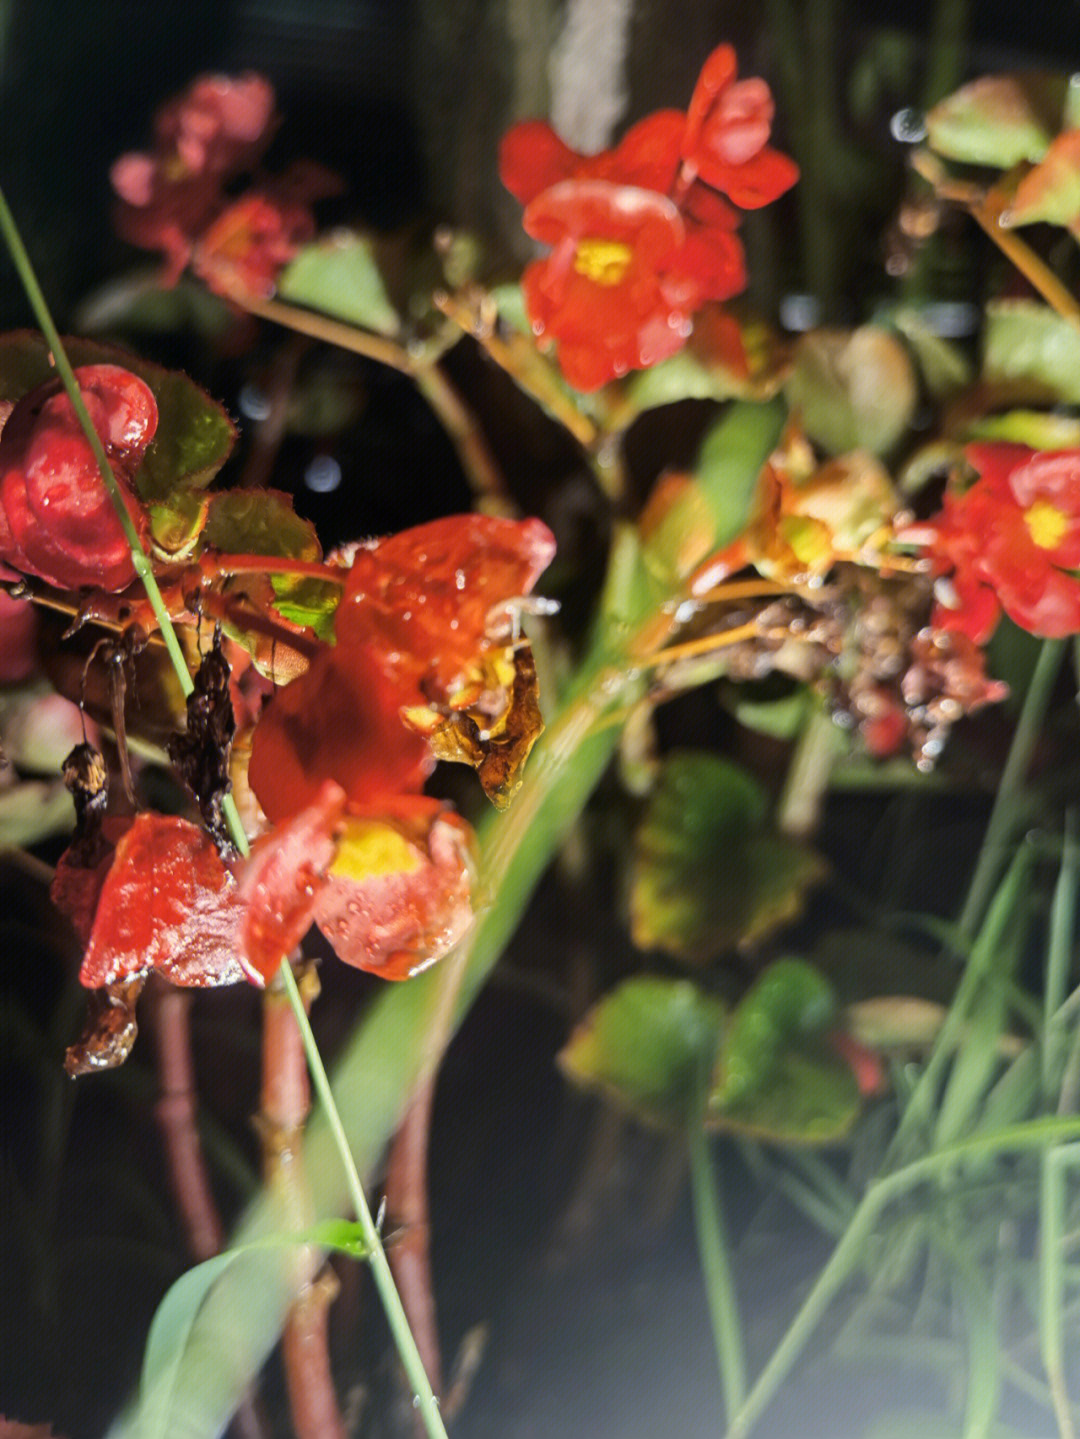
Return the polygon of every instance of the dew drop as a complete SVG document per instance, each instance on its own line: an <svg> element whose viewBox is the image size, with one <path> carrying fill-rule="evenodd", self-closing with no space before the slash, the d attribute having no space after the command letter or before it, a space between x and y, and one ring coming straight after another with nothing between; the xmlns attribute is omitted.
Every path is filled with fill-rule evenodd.
<svg viewBox="0 0 1080 1439"><path fill-rule="evenodd" d="M307 488L316 494L328 494L336 490L341 485L342 473L339 463L333 456L326 454L317 454L310 462L304 472L304 481Z"/></svg>
<svg viewBox="0 0 1080 1439"><path fill-rule="evenodd" d="M906 144L919 144L926 138L928 132L923 112L915 107L904 107L894 113L890 120L890 132L896 141Z"/></svg>
<svg viewBox="0 0 1080 1439"><path fill-rule="evenodd" d="M270 400L259 387L251 383L247 383L241 388L238 398L238 407L242 415L255 422L262 422L267 420L270 416L272 409Z"/></svg>

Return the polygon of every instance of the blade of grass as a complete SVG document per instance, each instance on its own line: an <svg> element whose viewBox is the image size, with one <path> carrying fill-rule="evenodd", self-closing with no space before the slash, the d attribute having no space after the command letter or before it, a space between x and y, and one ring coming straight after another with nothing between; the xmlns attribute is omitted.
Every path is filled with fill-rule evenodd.
<svg viewBox="0 0 1080 1439"><path fill-rule="evenodd" d="M1055 1416L1062 1439L1076 1439L1066 1382L1063 1315L1064 1277L1062 1258L1066 1216L1066 1171L1080 1163L1080 1144L1069 1144L1050 1151L1042 1156L1040 1192L1039 1287L1039 1329L1041 1354L1053 1402Z"/></svg>
<svg viewBox="0 0 1080 1439"><path fill-rule="evenodd" d="M769 1360L728 1429L726 1439L746 1439L782 1385L843 1285L853 1277L866 1243L884 1208L924 1182L941 1179L968 1161L1038 1150L1080 1139L1080 1118L1053 1116L967 1138L913 1162L877 1181L867 1190L844 1235Z"/></svg>
<svg viewBox="0 0 1080 1439"><path fill-rule="evenodd" d="M742 1339L742 1325L731 1266L720 1193L704 1123L690 1123L688 1137L692 1196L699 1255L704 1279L723 1392L725 1413L729 1420L743 1404L746 1391L746 1365Z"/></svg>
<svg viewBox="0 0 1080 1439"><path fill-rule="evenodd" d="M1073 955L1078 885L1080 881L1080 842L1077 837L1075 813L1070 812L1066 819L1064 841L1060 867L1052 901L1044 998L1042 1061L1042 1078L1044 1097L1058 1097L1069 1044L1068 1030L1059 1013L1066 999Z"/></svg>
<svg viewBox="0 0 1080 1439"><path fill-rule="evenodd" d="M970 936L980 923L1000 873L1006 844L1014 821L1014 811L1067 647L1066 640L1050 640L1043 642L1020 713L963 908L957 924L962 936Z"/></svg>

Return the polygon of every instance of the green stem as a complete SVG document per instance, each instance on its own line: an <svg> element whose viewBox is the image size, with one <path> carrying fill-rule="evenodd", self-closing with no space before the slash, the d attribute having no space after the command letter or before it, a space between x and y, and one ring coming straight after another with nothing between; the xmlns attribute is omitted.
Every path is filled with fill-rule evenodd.
<svg viewBox="0 0 1080 1439"><path fill-rule="evenodd" d="M962 938L969 939L979 923L999 876L1006 839L1014 822L1014 807L1026 774L1066 649L1066 640L1052 640L1043 643L1024 701L994 802L958 926Z"/></svg>
<svg viewBox="0 0 1080 1439"><path fill-rule="evenodd" d="M708 1136L703 1123L691 1123L688 1137L692 1196L700 1262L703 1274L723 1391L726 1417L730 1420L742 1406L746 1393L746 1365L742 1339L742 1325L730 1262L720 1194L710 1152Z"/></svg>
<svg viewBox="0 0 1080 1439"><path fill-rule="evenodd" d="M349 1195L370 1251L369 1261L396 1345L430 1439L446 1439L443 1423L393 1281L378 1231L370 1213L337 1106L290 966L284 962L280 972L300 1032L314 1083L346 1177ZM193 691L194 683L147 556L82 397L79 386L5 198L0 189L0 228L24 288L51 351L54 363L89 444L128 541L136 573L143 584L185 697ZM249 854L249 844L233 797L227 794L223 807L230 835L241 854Z"/></svg>

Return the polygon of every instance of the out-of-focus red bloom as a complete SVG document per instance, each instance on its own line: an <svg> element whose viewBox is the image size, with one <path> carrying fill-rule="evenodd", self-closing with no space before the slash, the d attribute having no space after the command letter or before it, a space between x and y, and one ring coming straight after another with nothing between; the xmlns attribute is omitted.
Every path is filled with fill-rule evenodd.
<svg viewBox="0 0 1080 1439"><path fill-rule="evenodd" d="M799 169L791 159L767 146L775 108L768 85L759 78L736 81L737 63L734 48L724 44L713 51L705 63L691 99L682 140L682 181L698 180L723 193L743 209L756 209L772 202L798 181Z"/></svg>
<svg viewBox="0 0 1080 1439"><path fill-rule="evenodd" d="M18 400L0 435L0 559L21 573L33 575L63 589L90 585L113 592L132 582L135 574L129 546L92 452L68 398L57 379L37 388ZM143 381L114 364L78 367L75 373L94 427L102 440L135 526L144 533L148 524L144 509L133 492L131 480L156 432L159 412L152 392Z"/></svg>
<svg viewBox="0 0 1080 1439"><path fill-rule="evenodd" d="M314 216L305 205L281 203L268 194L252 191L230 205L210 224L193 246L191 260L193 270L211 290L227 295L239 291L259 297L270 297L279 273L316 234Z"/></svg>
<svg viewBox="0 0 1080 1439"><path fill-rule="evenodd" d="M227 180L255 164L270 137L276 101L272 87L263 77L251 73L236 77L213 75L197 78L186 91L166 104L156 115L152 151L126 154L114 163L109 177L119 198L115 221L121 236L139 247L163 251L166 259L165 283L175 283L189 261L193 237L203 230L221 206Z"/></svg>
<svg viewBox="0 0 1080 1439"><path fill-rule="evenodd" d="M690 315L701 299L690 276L669 277L666 271L685 241L685 230L674 204L655 192L598 181L567 181L542 193L525 209L524 226L529 235L553 247L552 255L529 266L521 279L530 321L541 344L557 342L560 368L572 386L586 393L631 370L647 367L679 351L691 332Z"/></svg>
<svg viewBox="0 0 1080 1439"><path fill-rule="evenodd" d="M692 331L691 316L705 301L729 299L746 287L745 253L736 235L739 214L716 192L721 189L744 208L756 208L776 198L799 177L793 162L767 146L773 110L769 89L762 80L735 81L735 51L724 45L708 58L688 112L661 110L632 127L615 148L588 157L571 150L546 122L528 121L511 128L500 146L500 175L507 188L526 206L524 226L529 235L553 246L553 255L530 266L522 280L530 322L539 339L558 342L558 363L571 385L590 391L631 369L645 368L678 351Z"/></svg>
<svg viewBox="0 0 1080 1439"><path fill-rule="evenodd" d="M964 454L981 477L962 495L947 495L940 516L906 531L902 537L924 545L945 585L931 621L937 629L959 631L979 645L991 636L1002 608L1017 625L1041 637L1060 637L1080 632L1080 579L1070 572L1080 567L1080 451L1038 452L1017 444L999 442L970 444Z"/></svg>

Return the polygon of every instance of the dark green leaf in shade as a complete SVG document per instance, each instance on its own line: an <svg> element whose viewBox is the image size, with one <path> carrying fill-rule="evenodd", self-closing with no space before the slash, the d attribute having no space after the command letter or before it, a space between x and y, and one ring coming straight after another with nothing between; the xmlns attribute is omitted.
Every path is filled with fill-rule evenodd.
<svg viewBox="0 0 1080 1439"><path fill-rule="evenodd" d="M631 929L634 941L641 948L660 948L684 962L701 963L734 946L750 946L798 912L804 891L824 873L820 856L803 844L766 829L766 796L755 780L732 763L706 753L676 752L667 757L635 837L630 896Z"/></svg>
<svg viewBox="0 0 1080 1439"><path fill-rule="evenodd" d="M1032 300L1003 300L987 304L984 334L983 378L986 382L1026 389L1029 398L1040 398L1049 402L1080 403L1080 330L1068 319L1058 315L1048 306Z"/></svg>
<svg viewBox="0 0 1080 1439"><path fill-rule="evenodd" d="M723 1017L723 1005L689 981L641 975L625 981L598 1002L576 1028L558 1057L562 1070L576 1085L599 1092L647 1123L680 1128L690 1120L713 1061Z"/></svg>
<svg viewBox="0 0 1080 1439"><path fill-rule="evenodd" d="M219 493L212 497L203 534L206 543L220 552L289 557L306 560L318 560L321 556L321 550L313 524L295 514L291 496L274 490L238 489Z"/></svg>
<svg viewBox="0 0 1080 1439"><path fill-rule="evenodd" d="M847 1135L861 1108L861 1097L856 1076L847 1062L832 1052L823 1040L815 1044L789 1049L778 1057L776 1065L762 1086L741 1100L722 1107L710 1105L706 1122L711 1129L781 1144L813 1145L833 1143Z"/></svg>
<svg viewBox="0 0 1080 1439"><path fill-rule="evenodd" d="M278 279L277 292L280 297L385 336L395 336L400 330L400 320L388 296L369 238L355 232L337 231L301 250Z"/></svg>
<svg viewBox="0 0 1080 1439"><path fill-rule="evenodd" d="M965 85L932 108L926 117L929 146L947 159L1005 170L1022 161L1038 162L1059 128L1067 89L1065 75L1031 74L981 77Z"/></svg>
<svg viewBox="0 0 1080 1439"><path fill-rule="evenodd" d="M205 488L231 454L237 430L222 406L185 375L151 363L120 348L74 338L64 342L73 367L106 363L119 365L142 379L151 388L158 406L159 420L156 435L135 475L134 484L140 498L149 503L167 501L179 491ZM15 401L32 388L55 377L46 342L37 332L17 331L0 337L0 401Z"/></svg>

